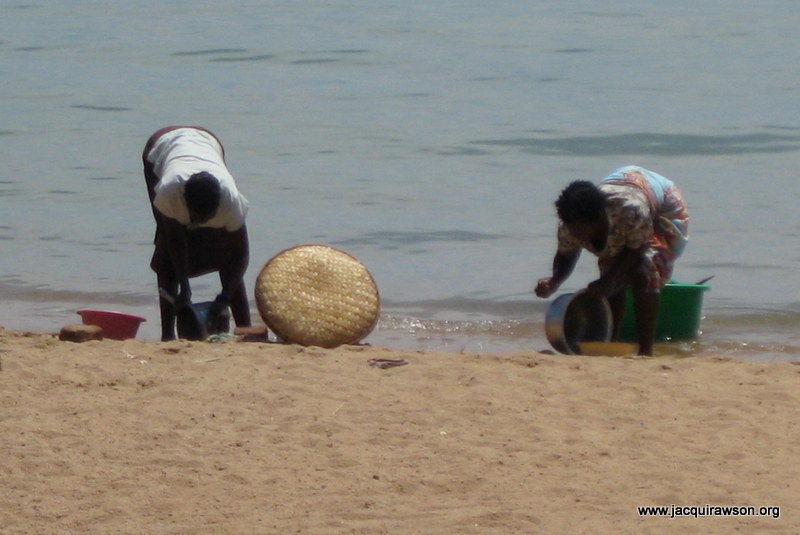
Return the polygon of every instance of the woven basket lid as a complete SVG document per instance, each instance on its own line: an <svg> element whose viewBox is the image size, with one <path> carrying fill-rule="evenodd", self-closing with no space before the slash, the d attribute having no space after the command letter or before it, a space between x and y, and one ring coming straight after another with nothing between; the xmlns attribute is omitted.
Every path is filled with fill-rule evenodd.
<svg viewBox="0 0 800 535"><path fill-rule="evenodd" d="M378 290L372 277L363 264L349 254L334 248L322 245L302 245L282 251L266 263L257 277L255 292L257 307L266 325L284 341L310 346L333 347L358 342L369 334L377 322L380 307Z"/></svg>

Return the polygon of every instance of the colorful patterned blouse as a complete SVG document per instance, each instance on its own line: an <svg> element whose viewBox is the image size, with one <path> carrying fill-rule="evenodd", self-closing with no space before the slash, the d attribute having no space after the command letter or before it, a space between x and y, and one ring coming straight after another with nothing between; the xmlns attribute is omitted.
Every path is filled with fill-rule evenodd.
<svg viewBox="0 0 800 535"><path fill-rule="evenodd" d="M627 248L637 249L647 244L649 257L657 264L664 277L671 273L672 263L682 252L688 240L688 215L683 197L673 182L658 174L638 166L627 166L616 170L601 181L598 187L608 197L606 211L610 224L608 237L603 250L596 250L590 242L583 242L571 234L562 222L558 230L558 250L562 253L572 253L585 249L599 257L601 268ZM667 281L658 281L661 285Z"/></svg>

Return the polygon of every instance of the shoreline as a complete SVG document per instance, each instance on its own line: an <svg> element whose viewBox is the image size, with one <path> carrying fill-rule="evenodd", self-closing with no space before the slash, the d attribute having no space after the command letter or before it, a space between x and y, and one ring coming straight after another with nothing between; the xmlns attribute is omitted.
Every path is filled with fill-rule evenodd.
<svg viewBox="0 0 800 535"><path fill-rule="evenodd" d="M2 434L4 438L4 486L0 493L0 522L11 532L219 533L246 532L361 533L614 532L727 533L735 530L791 533L798 521L793 506L800 497L800 431L795 418L800 399L800 365L751 362L725 357L570 357L526 351L503 353L400 351L367 345L327 349L261 342L114 341L60 342L54 334L4 330L0 331ZM672 506L781 506L780 518L765 516L679 518L638 516L637 506ZM386 369L370 366L371 359L402 359L407 365Z"/></svg>
<svg viewBox="0 0 800 535"><path fill-rule="evenodd" d="M529 316L521 315L518 309L513 317L473 316L464 311L444 311L427 313L389 306L382 308L379 326L363 341L378 346L386 346L399 351L461 351L506 353L518 351L548 351L553 349L547 340L544 330L544 309L534 308ZM700 326L701 334L697 339L656 345L656 354L660 356L689 357L711 357L722 354L741 360L759 362L800 362L800 337L797 330L800 313L794 308L741 307L704 307L704 316ZM113 310L148 318L140 327L137 339L150 342L158 341L160 336L158 311L154 297L149 304L143 304L137 296L135 302L101 301L94 299L59 301L43 295L35 300L13 300L5 302L0 317L0 328L56 333L65 325L82 322L76 311L83 308ZM252 308L253 325L262 324L258 311Z"/></svg>

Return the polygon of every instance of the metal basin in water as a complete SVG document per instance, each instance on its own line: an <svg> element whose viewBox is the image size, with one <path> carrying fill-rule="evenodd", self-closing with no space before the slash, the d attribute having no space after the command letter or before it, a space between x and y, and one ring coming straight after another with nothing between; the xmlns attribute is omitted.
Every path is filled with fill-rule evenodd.
<svg viewBox="0 0 800 535"><path fill-rule="evenodd" d="M228 332L230 328L230 313L229 309L225 309L220 315L214 325L207 325L208 314L213 303L212 301L208 301L194 304L190 303L184 306L176 307L176 321L178 337L182 339L191 340L206 340L210 335L224 333ZM160 296L174 306L176 305L176 298L163 288L159 288L159 292Z"/></svg>
<svg viewBox="0 0 800 535"><path fill-rule="evenodd" d="M565 354L580 354L579 342L606 342L611 339L613 327L613 317L608 301L604 298L592 298L583 291L573 293L564 294L555 299L548 308L545 321L545 330L548 341L558 351Z"/></svg>
<svg viewBox="0 0 800 535"><path fill-rule="evenodd" d="M230 318L230 314L227 310L223 311L215 325L207 325L208 314L213 302L200 302L202 303L191 304L179 308L176 313L176 319L178 338L189 340L206 340L210 335L228 332L230 326L229 322Z"/></svg>

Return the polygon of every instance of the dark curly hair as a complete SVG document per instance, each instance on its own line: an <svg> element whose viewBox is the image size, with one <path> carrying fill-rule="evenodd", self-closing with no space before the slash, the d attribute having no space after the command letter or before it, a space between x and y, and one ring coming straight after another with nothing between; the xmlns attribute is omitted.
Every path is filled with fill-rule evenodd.
<svg viewBox="0 0 800 535"><path fill-rule="evenodd" d="M571 183L563 190L555 203L557 214L560 220L568 224L576 222L593 222L602 221L605 213L606 198L596 185L588 181L577 180Z"/></svg>
<svg viewBox="0 0 800 535"><path fill-rule="evenodd" d="M207 172L201 172L192 175L186 183L184 194L188 208L192 211L200 215L209 217L213 216L218 208L220 201L220 192L221 190L219 180L213 175Z"/></svg>

